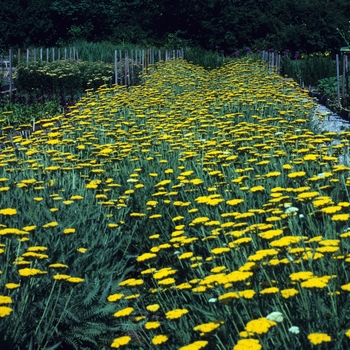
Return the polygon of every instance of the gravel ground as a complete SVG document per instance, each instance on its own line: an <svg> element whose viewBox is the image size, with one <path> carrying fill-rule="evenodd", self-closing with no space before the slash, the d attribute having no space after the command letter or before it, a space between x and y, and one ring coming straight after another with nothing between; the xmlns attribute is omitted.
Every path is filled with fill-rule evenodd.
<svg viewBox="0 0 350 350"><path fill-rule="evenodd" d="M326 107L322 105L318 105L318 106L315 111L315 114L313 126L316 130L318 132L329 131L338 133L347 129L350 129L350 122L342 119L340 116L334 113L329 109ZM319 121L317 117L319 115L325 115L322 122Z"/></svg>
<svg viewBox="0 0 350 350"><path fill-rule="evenodd" d="M314 118L312 122L312 126L315 130L314 131L318 133L327 132L334 132L339 133L346 130L350 130L350 122L343 119L339 116L326 107L322 105L318 105L318 106L315 110ZM344 164L350 166L350 156L347 152L339 157L339 163ZM336 139L332 141L331 145L335 145L340 144L340 140ZM321 115L324 116L321 121L317 118Z"/></svg>

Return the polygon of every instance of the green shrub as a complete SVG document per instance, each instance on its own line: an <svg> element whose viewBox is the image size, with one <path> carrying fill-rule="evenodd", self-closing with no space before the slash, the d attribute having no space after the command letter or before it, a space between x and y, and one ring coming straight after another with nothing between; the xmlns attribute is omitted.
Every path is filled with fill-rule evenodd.
<svg viewBox="0 0 350 350"><path fill-rule="evenodd" d="M300 59L292 59L288 56L283 58L281 62L281 74L292 78L300 84L315 86L319 79L330 77L335 75L336 71L336 65L335 61L329 55L316 53L312 55L304 56Z"/></svg>
<svg viewBox="0 0 350 350"><path fill-rule="evenodd" d="M72 98L77 95L81 95L85 89L91 88L95 89L103 84L107 84L111 85L114 72L112 65L101 62L83 62L79 61L59 60L61 61L47 62L38 61L30 62L28 65L20 64L17 68L15 79L15 84L19 93L27 94L37 96L42 96L46 95L51 96L55 95L60 97L63 102L68 95Z"/></svg>

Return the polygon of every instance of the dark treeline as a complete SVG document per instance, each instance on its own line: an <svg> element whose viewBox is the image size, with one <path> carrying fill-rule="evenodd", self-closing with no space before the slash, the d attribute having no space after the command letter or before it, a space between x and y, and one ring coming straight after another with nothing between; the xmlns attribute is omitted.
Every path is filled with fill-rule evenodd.
<svg viewBox="0 0 350 350"><path fill-rule="evenodd" d="M350 0L344 0L194 0L36 0L12 0L1 2L0 20L1 26L0 49L36 46L48 47L65 45L79 40L94 41L107 41L117 44L123 43L172 48L180 46L198 46L211 50L219 50L226 54L232 54L238 49L248 47L252 49L268 49L297 51L307 53L338 49L347 44L335 28L341 29L348 36L350 13Z"/></svg>

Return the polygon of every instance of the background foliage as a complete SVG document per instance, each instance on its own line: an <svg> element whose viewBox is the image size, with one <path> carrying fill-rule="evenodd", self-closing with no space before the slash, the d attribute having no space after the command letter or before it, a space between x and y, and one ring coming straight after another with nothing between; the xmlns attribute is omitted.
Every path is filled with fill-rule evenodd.
<svg viewBox="0 0 350 350"><path fill-rule="evenodd" d="M50 46L60 45L82 39L93 41L107 40L116 43L136 43L140 45L175 46L188 44L232 54L236 49L246 46L254 48L267 49L272 47L278 50L288 49L292 51L300 50L306 53L337 49L345 44L336 29L347 31L350 9L350 3L346 0L317 0L310 2L299 0L234 0L230 1L218 0L207 0L200 2L193 0L181 0L174 2L167 0L136 0L132 1L114 0L102 0L98 2L91 0L65 0L61 1L47 0L15 0L3 3L0 18L2 25L2 33L0 41L0 48L35 45Z"/></svg>

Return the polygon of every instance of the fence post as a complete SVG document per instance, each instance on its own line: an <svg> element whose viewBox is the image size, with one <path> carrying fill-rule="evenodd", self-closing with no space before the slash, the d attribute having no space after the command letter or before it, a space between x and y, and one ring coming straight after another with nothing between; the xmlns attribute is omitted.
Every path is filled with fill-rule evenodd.
<svg viewBox="0 0 350 350"><path fill-rule="evenodd" d="M130 85L130 77L129 66L129 62L128 51L125 51L125 64L124 62L125 66L125 85L131 86Z"/></svg>
<svg viewBox="0 0 350 350"><path fill-rule="evenodd" d="M276 66L277 64L277 70L278 74L280 74L281 64L281 56L282 55L278 54L277 59Z"/></svg>
<svg viewBox="0 0 350 350"><path fill-rule="evenodd" d="M340 55L336 54L336 70L337 86L337 96L338 106L340 107L341 103L340 105L340 89L339 68L339 56Z"/></svg>
<svg viewBox="0 0 350 350"><path fill-rule="evenodd" d="M9 49L9 67L10 73L9 71L10 77L9 76L10 81L9 87L10 93L10 99L12 96L12 49Z"/></svg>
<svg viewBox="0 0 350 350"><path fill-rule="evenodd" d="M133 50L131 50L131 73L132 71L131 76L131 85L135 86L133 85L135 85L134 72L134 62L133 55L134 57Z"/></svg>
<svg viewBox="0 0 350 350"><path fill-rule="evenodd" d="M346 104L348 107L349 91L349 83L348 60L348 55L346 52L345 57L345 73L346 89Z"/></svg>
<svg viewBox="0 0 350 350"><path fill-rule="evenodd" d="M345 95L345 75L346 67L345 69L346 63L345 56L347 56L343 53L343 60L342 64L343 62L343 66L342 83L342 97L344 101Z"/></svg>
<svg viewBox="0 0 350 350"><path fill-rule="evenodd" d="M116 85L118 84L118 80L117 65L117 50L115 50L114 53L114 62L115 78L115 83Z"/></svg>
<svg viewBox="0 0 350 350"><path fill-rule="evenodd" d="M123 85L123 74L122 59L122 50L119 50L119 54L120 66L120 85Z"/></svg>
<svg viewBox="0 0 350 350"><path fill-rule="evenodd" d="M27 49L26 52L26 66L28 69L29 61L29 49Z"/></svg>
<svg viewBox="0 0 350 350"><path fill-rule="evenodd" d="M142 50L141 55L142 53L141 62L141 68L142 72L144 72L145 64L145 50Z"/></svg>

